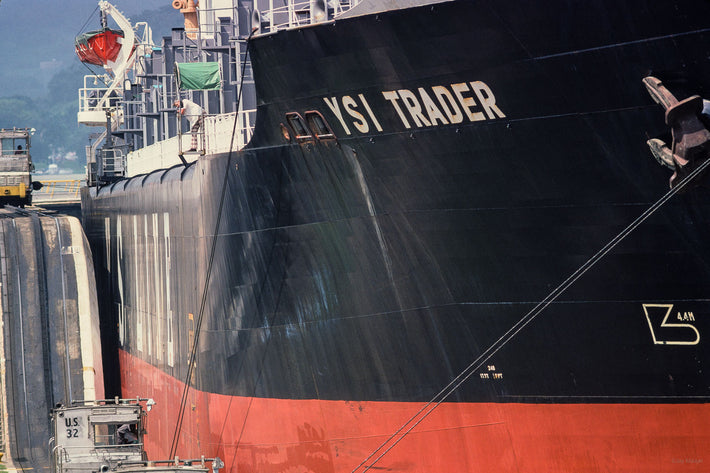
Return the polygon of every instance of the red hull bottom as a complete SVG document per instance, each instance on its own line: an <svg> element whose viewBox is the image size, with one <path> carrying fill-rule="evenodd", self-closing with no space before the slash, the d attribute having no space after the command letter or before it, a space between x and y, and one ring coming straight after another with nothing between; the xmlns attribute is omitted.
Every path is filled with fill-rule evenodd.
<svg viewBox="0 0 710 473"><path fill-rule="evenodd" d="M709 471L710 464L710 404L527 404L505 403L447 403L440 406L374 466L373 470L417 472L639 472ZM177 454L181 457L218 456L225 461L227 473L315 472L319 473L350 472L422 407L421 403L296 400L236 397L191 390ZM168 459L184 384L121 350L122 386L124 397L153 397L158 405L148 419L147 451L150 459Z"/></svg>

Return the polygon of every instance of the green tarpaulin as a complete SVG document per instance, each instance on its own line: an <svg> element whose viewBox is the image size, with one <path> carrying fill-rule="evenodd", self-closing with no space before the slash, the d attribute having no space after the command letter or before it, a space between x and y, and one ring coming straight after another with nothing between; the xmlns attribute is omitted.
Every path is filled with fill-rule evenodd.
<svg viewBox="0 0 710 473"><path fill-rule="evenodd" d="M215 62L207 63L175 63L176 74L179 88L183 90L219 90L221 85L219 64Z"/></svg>

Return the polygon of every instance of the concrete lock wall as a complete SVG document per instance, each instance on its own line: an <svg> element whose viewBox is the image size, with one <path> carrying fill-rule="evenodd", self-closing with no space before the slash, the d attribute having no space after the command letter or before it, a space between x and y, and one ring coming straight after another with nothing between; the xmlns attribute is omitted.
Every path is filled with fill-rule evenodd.
<svg viewBox="0 0 710 473"><path fill-rule="evenodd" d="M91 253L79 221L73 217L44 215L5 208L0 210L0 398L0 450L7 468L38 469L51 467L50 459L52 430L49 414L55 405L83 399L100 399L104 398L97 302Z"/></svg>

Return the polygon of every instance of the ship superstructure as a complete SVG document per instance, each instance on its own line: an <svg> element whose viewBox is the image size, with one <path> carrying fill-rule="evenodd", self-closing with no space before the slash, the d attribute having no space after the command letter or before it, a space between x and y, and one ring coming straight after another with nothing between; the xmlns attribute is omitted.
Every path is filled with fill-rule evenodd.
<svg viewBox="0 0 710 473"><path fill-rule="evenodd" d="M639 0L616 6L594 1L583 4L484 1L320 3L278 5L242 2L201 2L195 9L197 29L175 29L123 89L115 104L120 126L111 133L127 148L125 171L83 191L83 215L101 289L106 351L117 353L123 396L148 393L162 405L178 406L158 422L145 446L149 454L169 459L175 451L221 456L228 471L354 471L382 468L409 471L664 471L700 465L710 444L710 384L706 372L710 269L708 184L703 172L708 163L708 115L702 99L710 96L706 2L692 0L645 3ZM183 64L218 63L219 90L182 88L172 73ZM205 109L195 153L187 152L193 139L172 104L189 99Z"/></svg>

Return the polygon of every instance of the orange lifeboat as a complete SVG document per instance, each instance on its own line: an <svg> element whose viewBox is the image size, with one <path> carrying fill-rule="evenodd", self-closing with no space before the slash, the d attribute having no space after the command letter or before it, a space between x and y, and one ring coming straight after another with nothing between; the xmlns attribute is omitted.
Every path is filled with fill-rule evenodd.
<svg viewBox="0 0 710 473"><path fill-rule="evenodd" d="M75 50L81 62L102 66L114 61L118 55L122 45L117 38L124 38L123 31L104 28L103 29L82 34L76 37L75 42Z"/></svg>

